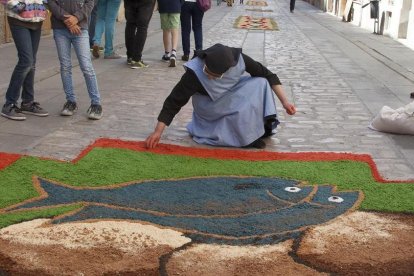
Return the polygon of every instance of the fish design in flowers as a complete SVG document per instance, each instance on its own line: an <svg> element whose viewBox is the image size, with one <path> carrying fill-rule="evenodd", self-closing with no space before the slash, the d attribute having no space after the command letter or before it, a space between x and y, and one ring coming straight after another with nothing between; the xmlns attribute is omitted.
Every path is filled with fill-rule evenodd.
<svg viewBox="0 0 414 276"><path fill-rule="evenodd" d="M303 186L299 181L270 177L201 177L182 179L149 181L129 183L123 185L100 188L76 188L39 178L35 181L38 189L42 193L40 197L8 208L7 211L19 210L77 203L83 203L84 207L75 213L55 218L52 222L57 223L73 222L97 219L119 219L146 222L163 227L177 229L195 241L231 244L275 243L290 238L296 238L308 227L324 223L356 207L362 194L358 191L335 192L335 186L327 185Z"/></svg>

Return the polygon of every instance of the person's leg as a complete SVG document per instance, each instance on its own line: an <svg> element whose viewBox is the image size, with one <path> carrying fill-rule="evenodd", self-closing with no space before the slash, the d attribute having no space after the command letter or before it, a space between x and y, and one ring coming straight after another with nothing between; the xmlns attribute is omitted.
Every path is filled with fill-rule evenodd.
<svg viewBox="0 0 414 276"><path fill-rule="evenodd" d="M191 4L193 4L189 2L185 2L182 6L180 17L181 27L181 32L182 44L184 55L188 57L190 53L190 43L191 23Z"/></svg>
<svg viewBox="0 0 414 276"><path fill-rule="evenodd" d="M179 33L178 28L176 29L172 29L171 32L171 37L172 49L176 50L178 45Z"/></svg>
<svg viewBox="0 0 414 276"><path fill-rule="evenodd" d="M136 20L136 25L137 29L135 34L133 55L132 57L134 61L142 61L142 54L145 43L147 38L147 34L148 26L152 16L155 4L155 0L141 0L139 3L135 20Z"/></svg>
<svg viewBox="0 0 414 276"><path fill-rule="evenodd" d="M176 51L178 44L178 37L179 37L178 33L178 29L180 26L180 14L178 13L172 13L174 14L170 14L169 21L169 25L171 36L171 48L170 63L169 67L175 67L176 65L176 61L177 55Z"/></svg>
<svg viewBox="0 0 414 276"><path fill-rule="evenodd" d="M59 60L60 62L60 69L62 82L64 91L66 96L66 100L72 102L76 102L76 96L73 89L72 76L71 51L71 40L72 34L66 29L54 29L53 32L55 42Z"/></svg>
<svg viewBox="0 0 414 276"><path fill-rule="evenodd" d="M99 51L99 46L101 46L102 34L103 36L105 25L105 18L107 10L107 4L109 0L99 0L97 6L97 17L96 21L95 32L93 40L94 41L93 52L93 56L97 58L100 56Z"/></svg>
<svg viewBox="0 0 414 276"><path fill-rule="evenodd" d="M202 50L203 48L203 42L202 23L204 12L196 5L194 5L192 15L192 26L194 34L195 45L195 49L198 50Z"/></svg>
<svg viewBox="0 0 414 276"><path fill-rule="evenodd" d="M34 101L34 81L35 73L36 61L36 57L40 41L41 34L41 30L40 28L37 30L30 30L30 34L31 42L30 44L32 48L32 66L23 83L22 96L21 95L22 100L22 104L26 103L30 103Z"/></svg>
<svg viewBox="0 0 414 276"><path fill-rule="evenodd" d="M295 7L295 0L290 0L290 10L292 13Z"/></svg>
<svg viewBox="0 0 414 276"><path fill-rule="evenodd" d="M171 35L171 46L172 50L176 51L178 44L179 34L178 30L180 27L180 14L178 13L172 13L174 14L170 14L169 21L169 27Z"/></svg>
<svg viewBox="0 0 414 276"><path fill-rule="evenodd" d="M80 68L83 73L87 88L89 96L91 100L91 104L96 105L100 105L100 94L98 89L98 85L96 75L94 70L89 52L88 43L88 32L83 29L81 35L73 36L72 41L77 57L79 62Z"/></svg>
<svg viewBox="0 0 414 276"><path fill-rule="evenodd" d="M170 40L170 30L163 30L163 42L165 53L169 53L171 51Z"/></svg>
<svg viewBox="0 0 414 276"><path fill-rule="evenodd" d="M129 64L132 59L133 53L133 49L135 37L136 27L136 20L135 22L136 14L136 3L131 0L125 0L124 2L125 16L126 20L125 35L125 41L126 51L128 62Z"/></svg>
<svg viewBox="0 0 414 276"><path fill-rule="evenodd" d="M9 86L6 93L6 105L17 104L24 82L26 86L26 93L29 94L30 92L29 84L29 79L33 79L34 71L32 75L25 83L25 81L29 73L32 71L34 62L33 46L31 45L32 41L31 34L31 30L27 28L20 26L15 25L11 25L10 28L15 44L17 51L18 57L18 61L15 67L10 80ZM32 86L31 91L34 91Z"/></svg>
<svg viewBox="0 0 414 276"><path fill-rule="evenodd" d="M114 53L113 44L113 40L115 28L115 24L119 9L120 8L121 0L110 0L107 2L107 6L105 20L105 47L104 56L109 56L113 54Z"/></svg>
<svg viewBox="0 0 414 276"><path fill-rule="evenodd" d="M36 57L39 45L41 34L41 28L35 30L30 30L30 35L31 41L30 45L32 46L32 59L33 61L32 66L23 83L21 108L20 108L23 113L28 114L44 117L44 116L48 116L48 112L41 107L39 103L34 101L34 81L36 62Z"/></svg>
<svg viewBox="0 0 414 276"><path fill-rule="evenodd" d="M89 34L90 48L92 48L94 44L94 41L93 41L95 33L95 28L97 16L97 4L95 1L95 4L90 16L89 20L89 24L88 29Z"/></svg>
<svg viewBox="0 0 414 276"><path fill-rule="evenodd" d="M161 28L163 32L163 44L165 52L165 54L167 54L169 53L171 49L170 42L170 31L168 27L168 22L169 14L167 13L160 13Z"/></svg>

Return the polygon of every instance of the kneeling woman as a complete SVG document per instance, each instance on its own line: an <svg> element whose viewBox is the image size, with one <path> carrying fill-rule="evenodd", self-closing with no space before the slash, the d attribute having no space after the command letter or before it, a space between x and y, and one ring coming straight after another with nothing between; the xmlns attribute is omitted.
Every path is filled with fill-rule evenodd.
<svg viewBox="0 0 414 276"><path fill-rule="evenodd" d="M158 122L154 131L146 138L146 144L148 148L156 147L166 126L170 125L174 117L192 97L193 109L192 121L188 124L187 128L194 141L198 143L216 146L247 147L265 148L265 143L261 138L271 135L278 124L276 106L272 91L274 92L288 114L293 115L296 111L295 107L287 100L278 77L261 64L243 53L241 48L233 48L220 44L216 44L205 50L196 51L193 59L185 64L186 71L165 101L162 109L158 117ZM245 71L251 75L244 75Z"/></svg>

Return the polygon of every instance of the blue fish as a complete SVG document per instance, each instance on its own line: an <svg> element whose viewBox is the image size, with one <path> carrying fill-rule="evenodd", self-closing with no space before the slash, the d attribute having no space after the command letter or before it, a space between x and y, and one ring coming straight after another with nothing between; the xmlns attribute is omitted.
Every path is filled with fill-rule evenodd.
<svg viewBox="0 0 414 276"><path fill-rule="evenodd" d="M163 227L177 229L195 241L231 244L273 243L292 238L296 238L308 227L324 223L344 213L358 204L361 194L357 191L335 192L335 187L330 185L314 186L301 186L299 181L268 177L206 177L174 180L149 181L132 183L108 188L75 188L39 178L38 183L46 196L9 208L9 210L27 209L77 203L84 203L84 207L76 213L54 219L51 223L59 223L98 219L112 219L133 220L147 222Z"/></svg>

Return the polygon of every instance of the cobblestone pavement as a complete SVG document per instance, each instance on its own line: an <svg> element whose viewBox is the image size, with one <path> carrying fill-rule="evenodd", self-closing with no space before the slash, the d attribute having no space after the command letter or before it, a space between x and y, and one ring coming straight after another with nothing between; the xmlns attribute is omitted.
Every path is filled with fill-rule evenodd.
<svg viewBox="0 0 414 276"><path fill-rule="evenodd" d="M288 95L297 106L298 112L295 116L287 116L280 107L278 111L281 124L276 135L268 139L266 150L292 152L326 151L364 153L372 155L383 177L394 179L414 179L414 137L377 133L367 128L369 123L383 105L390 105L393 109L409 103L409 92L414 90L414 52L387 37L374 35L324 13L302 1L298 2L294 14L289 13L288 1L267 0L269 6L262 8L273 12L262 12L246 11L247 6L236 5L232 8L223 6L215 7L206 13L204 23L204 47L218 42L232 46L243 47L245 53L262 62L270 69L278 74ZM80 99L80 111L71 118L63 118L58 115L64 100L59 74L51 74L36 83L40 100L52 115L46 118L29 118L24 122L13 122L0 118L0 151L17 152L66 160L74 159L82 149L99 137L106 137L130 140L144 140L153 129L163 101L184 71L183 67L171 68L160 60L163 51L161 33L159 29L159 16L154 14L143 58L151 66L146 69L132 70L125 65L125 60L95 60L94 64L97 72L103 101L104 117L99 121L89 121L85 116L88 100L79 70L75 69L75 86ZM189 146L204 147L193 142L184 128L191 117L191 102L182 109L165 133L162 142ZM256 17L273 17L279 25L280 31L250 31L233 28L234 20L241 15L250 15ZM119 22L117 42L123 53L123 24ZM6 48L0 48L0 54L4 52ZM56 60L47 62L57 65Z"/></svg>

